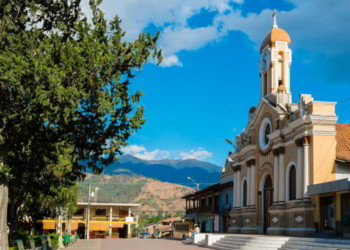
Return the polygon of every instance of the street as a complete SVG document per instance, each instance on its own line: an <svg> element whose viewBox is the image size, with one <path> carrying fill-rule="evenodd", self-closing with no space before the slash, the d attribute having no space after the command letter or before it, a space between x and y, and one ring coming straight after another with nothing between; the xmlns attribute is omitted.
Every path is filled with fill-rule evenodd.
<svg viewBox="0 0 350 250"><path fill-rule="evenodd" d="M187 245L178 240L154 239L93 239L89 240L81 240L66 249L71 250L107 250L111 249L130 250L137 250L141 249L154 250L195 250L204 249L197 246L191 245Z"/></svg>

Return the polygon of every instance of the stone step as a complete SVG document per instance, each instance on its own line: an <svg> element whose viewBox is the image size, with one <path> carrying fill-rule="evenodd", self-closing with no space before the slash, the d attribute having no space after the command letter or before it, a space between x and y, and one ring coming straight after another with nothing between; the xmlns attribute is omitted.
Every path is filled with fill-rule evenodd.
<svg viewBox="0 0 350 250"><path fill-rule="evenodd" d="M287 242L281 247L287 247L291 248L296 247L310 247L314 249L326 248L328 249L332 248L337 249L350 249L350 245L340 244L319 243L309 242L304 242L300 241L302 242Z"/></svg>
<svg viewBox="0 0 350 250"><path fill-rule="evenodd" d="M269 243L274 244L282 244L286 242L288 240L284 239L276 239L272 240L268 239L248 239L250 240L242 239L234 239L226 238L226 237L222 239L219 241L226 242L253 242L261 244L265 244Z"/></svg>
<svg viewBox="0 0 350 250"><path fill-rule="evenodd" d="M187 244L193 244L193 239L185 239L187 240L182 240L182 243Z"/></svg>
<svg viewBox="0 0 350 250"><path fill-rule="evenodd" d="M247 237L231 236L225 236L224 239L241 240L248 240L265 241L286 241L290 239L289 237L259 237L261 236L253 237Z"/></svg>
<svg viewBox="0 0 350 250"><path fill-rule="evenodd" d="M195 245L202 246L206 246L206 241L204 240L206 239L202 240L196 243Z"/></svg>
<svg viewBox="0 0 350 250"><path fill-rule="evenodd" d="M282 246L285 242L285 241L276 242L264 241L266 242L256 241L244 241L246 242L238 241L229 241L223 240L225 241L219 240L219 241L215 243L217 243L225 245L246 246L244 245L251 246L258 246L271 247L275 247L277 248Z"/></svg>
<svg viewBox="0 0 350 250"><path fill-rule="evenodd" d="M212 249L221 250L226 250L241 249L238 247L228 247L230 248L226 247L216 246L215 244L209 247Z"/></svg>
<svg viewBox="0 0 350 250"><path fill-rule="evenodd" d="M237 249L250 248L255 248L259 249L263 248L266 249L275 250L281 247L283 245L281 244L275 244L277 245L271 244L264 244L252 243L248 243L240 244L242 243L236 244L229 244L217 242L212 245L225 248L231 248L233 247Z"/></svg>
<svg viewBox="0 0 350 250"><path fill-rule="evenodd" d="M324 249L331 250L339 250L343 248L338 249L340 248L330 248L324 247L326 248L320 247L303 246L297 246L291 245L293 246L289 246L287 247L283 246L280 248L278 249L283 250L296 250L294 249L301 250L326 250Z"/></svg>
<svg viewBox="0 0 350 250"><path fill-rule="evenodd" d="M308 242L321 243L338 244L346 245L350 245L350 240L340 239L321 238L290 238L288 242Z"/></svg>

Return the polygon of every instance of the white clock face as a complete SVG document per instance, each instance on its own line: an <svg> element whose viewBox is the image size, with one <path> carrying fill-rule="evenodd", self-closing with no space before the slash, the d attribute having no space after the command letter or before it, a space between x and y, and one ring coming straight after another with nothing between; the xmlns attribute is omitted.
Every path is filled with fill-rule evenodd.
<svg viewBox="0 0 350 250"><path fill-rule="evenodd" d="M267 70L268 66L268 60L269 56L268 58L268 53L264 53L262 59L262 71L265 72Z"/></svg>
<svg viewBox="0 0 350 250"><path fill-rule="evenodd" d="M265 117L261 123L259 133L259 141L260 147L262 150L266 150L268 147L270 143L270 139L267 137L272 131L272 125L270 119L267 117Z"/></svg>

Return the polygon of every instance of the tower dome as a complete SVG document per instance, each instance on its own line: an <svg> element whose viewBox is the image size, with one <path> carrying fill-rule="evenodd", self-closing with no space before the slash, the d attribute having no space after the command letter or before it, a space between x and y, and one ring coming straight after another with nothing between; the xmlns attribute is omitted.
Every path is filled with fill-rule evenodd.
<svg viewBox="0 0 350 250"><path fill-rule="evenodd" d="M288 33L284 30L277 27L273 27L272 29L264 39L260 47L260 54L266 45L271 45L275 43L276 41L287 42L291 45L292 41Z"/></svg>

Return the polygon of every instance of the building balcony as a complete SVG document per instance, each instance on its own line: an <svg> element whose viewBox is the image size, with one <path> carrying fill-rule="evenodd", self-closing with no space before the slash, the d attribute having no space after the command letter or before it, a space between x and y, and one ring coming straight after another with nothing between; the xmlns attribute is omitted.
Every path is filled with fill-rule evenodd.
<svg viewBox="0 0 350 250"><path fill-rule="evenodd" d="M193 214L197 213L198 209L199 208L190 208L186 210L186 214Z"/></svg>
<svg viewBox="0 0 350 250"><path fill-rule="evenodd" d="M203 207L199 207L199 213L211 212L212 210L212 206L201 206Z"/></svg>

